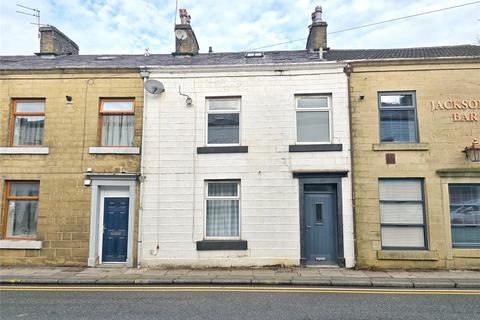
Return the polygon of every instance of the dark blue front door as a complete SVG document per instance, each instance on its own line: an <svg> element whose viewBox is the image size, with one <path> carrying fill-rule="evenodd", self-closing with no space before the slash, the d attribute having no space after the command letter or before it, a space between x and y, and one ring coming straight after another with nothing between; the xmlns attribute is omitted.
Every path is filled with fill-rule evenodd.
<svg viewBox="0 0 480 320"><path fill-rule="evenodd" d="M337 239L336 198L333 187L321 185L306 185L307 190L304 194L305 233L305 251L307 264L337 264Z"/></svg>
<svg viewBox="0 0 480 320"><path fill-rule="evenodd" d="M106 197L104 200L104 222L103 239L102 262L125 262L127 257L128 231L128 219L129 197Z"/></svg>

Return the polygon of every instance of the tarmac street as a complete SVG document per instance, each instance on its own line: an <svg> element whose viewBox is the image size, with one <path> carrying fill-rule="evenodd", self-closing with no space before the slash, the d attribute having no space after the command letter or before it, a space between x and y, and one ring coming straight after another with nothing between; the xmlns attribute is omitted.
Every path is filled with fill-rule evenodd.
<svg viewBox="0 0 480 320"><path fill-rule="evenodd" d="M480 319L480 290L436 289L388 289L372 288L368 289L356 288L277 286L218 286L66 286L57 286L0 286L1 319L130 319L319 319L448 319Z"/></svg>

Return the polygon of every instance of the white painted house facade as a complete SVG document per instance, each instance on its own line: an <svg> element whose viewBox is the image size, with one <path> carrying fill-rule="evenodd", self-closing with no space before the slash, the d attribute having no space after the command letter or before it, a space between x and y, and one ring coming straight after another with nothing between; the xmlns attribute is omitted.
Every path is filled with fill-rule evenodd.
<svg viewBox="0 0 480 320"><path fill-rule="evenodd" d="M323 53L327 49L326 32L327 24L321 20L322 7L315 7L306 50L239 53L218 53L198 54L199 47L186 10L180 9L181 24L175 26L176 48L172 55L157 56L156 63L142 68L141 76L145 79L144 132L142 146L142 174L139 240L139 266L173 266L198 267L332 265L351 267L355 266L348 94L348 82L343 63L324 58Z"/></svg>
<svg viewBox="0 0 480 320"><path fill-rule="evenodd" d="M354 267L354 245L347 77L344 71L344 64L319 60L299 63L254 63L277 53L265 53L264 57L254 59L244 58L245 64L187 66L192 57L183 57L186 65L149 67L149 79L160 80L166 91L155 95L146 93L143 153L143 177L140 234L141 243L139 257L141 266L207 266L211 267L327 264Z"/></svg>

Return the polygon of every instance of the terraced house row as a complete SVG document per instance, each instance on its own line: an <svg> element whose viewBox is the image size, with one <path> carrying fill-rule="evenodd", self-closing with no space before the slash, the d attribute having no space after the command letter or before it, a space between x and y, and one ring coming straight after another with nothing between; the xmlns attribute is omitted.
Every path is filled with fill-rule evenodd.
<svg viewBox="0 0 480 320"><path fill-rule="evenodd" d="M439 269L480 268L480 146L473 140L480 137L480 46L471 45L398 49L340 50L327 47L327 23L322 20L321 7L315 8L305 50L290 51L201 53L186 10L181 10L181 23L175 26L175 52L167 54L126 55L80 55L77 44L53 26L42 27L40 52L30 56L0 56L0 160L1 220L0 265L96 266L117 263L129 266L177 266L198 267L330 265L342 267Z"/></svg>

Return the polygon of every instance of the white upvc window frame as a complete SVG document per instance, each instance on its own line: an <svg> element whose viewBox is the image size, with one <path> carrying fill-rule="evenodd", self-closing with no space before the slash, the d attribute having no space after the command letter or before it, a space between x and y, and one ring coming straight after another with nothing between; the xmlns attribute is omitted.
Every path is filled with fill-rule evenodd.
<svg viewBox="0 0 480 320"><path fill-rule="evenodd" d="M333 138L332 107L332 94L328 93L324 93L322 94L303 94L295 95L295 143L298 145L326 144L332 144ZM328 118L329 124L329 141L307 142L302 142L298 141L298 118L297 116L299 112L328 112L329 116ZM323 98L323 97L327 98L327 108L298 108L298 101L302 99L315 98Z"/></svg>
<svg viewBox="0 0 480 320"><path fill-rule="evenodd" d="M241 96L226 96L222 97L222 96L218 97L213 96L213 97L205 97L206 103L205 132L205 145L210 147L237 146L242 146L242 131L241 100ZM208 142L208 130L209 126L208 119L209 114L239 114L239 124L238 128L239 132L239 143L226 143L218 144L212 143L214 144ZM210 101L215 100L217 101L222 100L236 100L238 105L237 110L210 110Z"/></svg>
<svg viewBox="0 0 480 320"><path fill-rule="evenodd" d="M205 180L204 195L204 207L203 230L204 240L241 240L242 225L241 202L241 181L236 179L231 180ZM238 200L238 212L239 216L238 219L238 236L228 237L223 237L207 236L207 200ZM235 183L237 186L237 196L209 196L208 193L209 183Z"/></svg>

